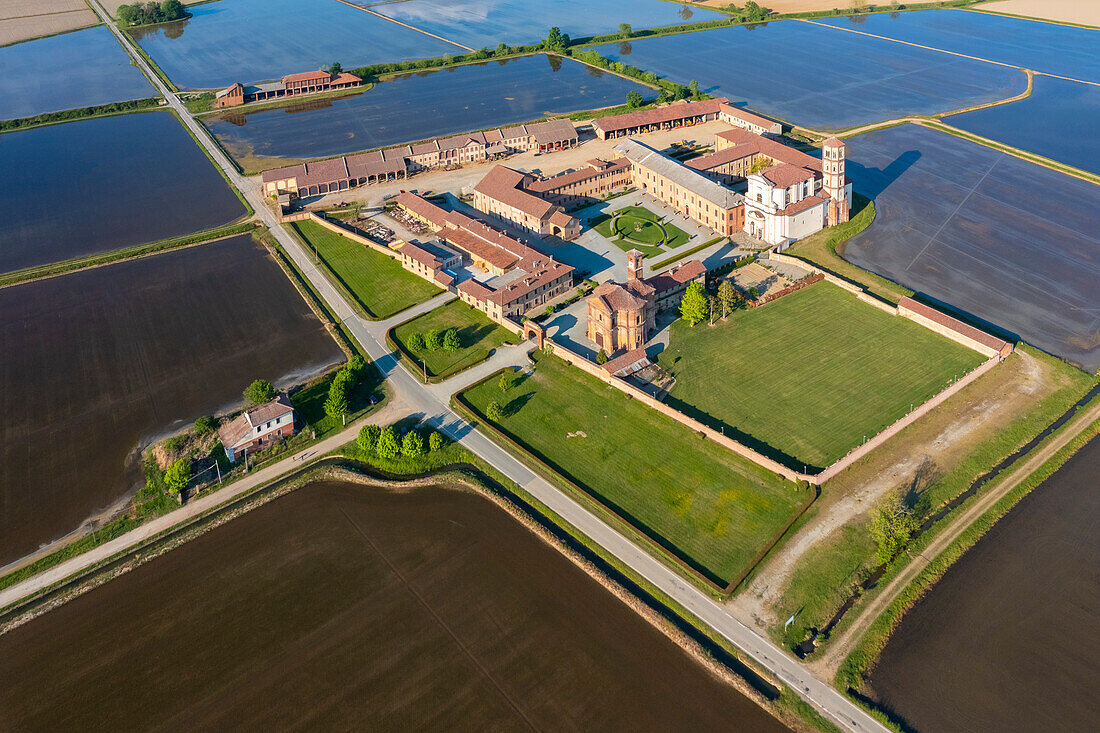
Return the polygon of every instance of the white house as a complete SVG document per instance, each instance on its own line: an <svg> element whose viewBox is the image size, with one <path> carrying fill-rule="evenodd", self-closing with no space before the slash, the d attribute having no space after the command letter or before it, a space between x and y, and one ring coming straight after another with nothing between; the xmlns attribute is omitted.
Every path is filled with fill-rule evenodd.
<svg viewBox="0 0 1100 733"><path fill-rule="evenodd" d="M294 433L294 409L286 396L280 395L275 400L249 409L220 428L219 435L227 456L231 462L235 462L245 453L251 453L269 446Z"/></svg>
<svg viewBox="0 0 1100 733"><path fill-rule="evenodd" d="M748 190L745 199L745 232L782 249L797 240L817 232L826 226L847 221L852 198L852 186L844 174L845 143L831 137L823 147L823 172L786 163L777 164L747 177ZM824 180L819 193L815 193L815 179L823 176Z"/></svg>

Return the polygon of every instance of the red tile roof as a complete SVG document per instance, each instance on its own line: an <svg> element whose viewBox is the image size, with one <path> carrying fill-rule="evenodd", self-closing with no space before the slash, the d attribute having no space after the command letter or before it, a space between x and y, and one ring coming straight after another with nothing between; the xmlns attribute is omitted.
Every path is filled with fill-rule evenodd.
<svg viewBox="0 0 1100 733"><path fill-rule="evenodd" d="M678 287L696 279L706 273L706 266L700 260L693 260L677 266L669 270L649 278L645 281L659 294L665 291Z"/></svg>
<svg viewBox="0 0 1100 733"><path fill-rule="evenodd" d="M807 180L814 179L815 172L806 168L785 163L781 163L768 168L760 174L778 188L785 188Z"/></svg>
<svg viewBox="0 0 1100 733"><path fill-rule="evenodd" d="M284 76L283 79L284 84L288 84L294 82L327 80L331 79L331 75L327 72L319 70L318 71L304 72L296 73Z"/></svg>
<svg viewBox="0 0 1100 733"><path fill-rule="evenodd" d="M742 145L751 146L745 148L745 155L750 155L747 151L751 150L755 153L761 153L778 162L785 163L817 171L821 170L821 159L809 155L777 141L755 134L748 130L740 128L735 128L730 130L720 132L716 135L738 146Z"/></svg>
<svg viewBox="0 0 1100 733"><path fill-rule="evenodd" d="M579 183L599 175L612 169L624 169L630 167L630 159L623 157L611 162L599 160L588 161L588 167L555 176L550 178L537 180L528 184L527 189L532 192L542 194L554 191L566 186Z"/></svg>
<svg viewBox="0 0 1100 733"><path fill-rule="evenodd" d="M663 123L697 116L717 114L721 104L728 102L727 98L718 98L710 100L678 103L647 110L643 110L599 118L593 121L593 126L606 132L617 131L637 127Z"/></svg>
<svg viewBox="0 0 1100 733"><path fill-rule="evenodd" d="M810 195L796 202L776 211L776 214L782 216L791 216L825 203L827 200L825 197L817 195Z"/></svg>
<svg viewBox="0 0 1100 733"><path fill-rule="evenodd" d="M952 330L980 344L998 352L1002 351L1009 343L1004 340L996 337L947 314L913 299L906 295L898 302L898 307L907 309L936 323Z"/></svg>
<svg viewBox="0 0 1100 733"><path fill-rule="evenodd" d="M614 376L627 376L651 364L647 356L644 348L639 348L634 350L627 352L603 364L601 367Z"/></svg>
<svg viewBox="0 0 1100 733"><path fill-rule="evenodd" d="M725 114L758 126L769 128L779 123L746 110L724 103L720 107L720 111Z"/></svg>
<svg viewBox="0 0 1100 733"><path fill-rule="evenodd" d="M504 166L494 166L484 178L475 186L474 190L488 197L512 207L541 221L551 214L556 207L549 202L523 190L521 187L528 175Z"/></svg>
<svg viewBox="0 0 1100 733"><path fill-rule="evenodd" d="M331 84L336 85L342 84L357 83L363 81L360 77L346 72L342 72L332 79Z"/></svg>

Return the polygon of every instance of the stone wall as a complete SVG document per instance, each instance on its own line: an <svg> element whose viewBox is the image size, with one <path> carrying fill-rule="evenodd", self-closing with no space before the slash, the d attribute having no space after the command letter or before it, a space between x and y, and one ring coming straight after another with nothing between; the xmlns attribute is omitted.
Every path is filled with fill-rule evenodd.
<svg viewBox="0 0 1100 733"><path fill-rule="evenodd" d="M385 246L381 245L366 237L361 235L349 228L343 226L338 222L330 220L325 217L314 212L308 212L308 218L323 227L346 237L358 243L368 247L395 260L400 260L400 254L396 251Z"/></svg>

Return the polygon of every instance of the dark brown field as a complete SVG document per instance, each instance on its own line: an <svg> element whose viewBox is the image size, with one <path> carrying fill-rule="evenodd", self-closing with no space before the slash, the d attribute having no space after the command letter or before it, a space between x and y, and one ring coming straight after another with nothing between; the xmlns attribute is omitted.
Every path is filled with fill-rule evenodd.
<svg viewBox="0 0 1100 733"><path fill-rule="evenodd" d="M596 730L691 730L780 731L784 728L763 710L712 675L619 600L484 497L435 487L402 494L335 481L310 485L251 512L1 637L0 647L0 717L16 730Z"/></svg>
<svg viewBox="0 0 1100 733"><path fill-rule="evenodd" d="M917 731L1093 731L1100 716L1100 674L1096 662L1100 649L1096 628L1100 618L1100 536L1096 531L1100 508L1100 438L1093 441L1024 499L946 573L942 580L906 616L884 650L871 678L878 700Z"/></svg>
<svg viewBox="0 0 1100 733"><path fill-rule="evenodd" d="M241 390L255 378L284 379L337 362L342 354L276 264L246 236L0 290L0 566L76 529L88 517L124 496L140 477L134 465L127 471L127 457L144 439L241 400Z"/></svg>

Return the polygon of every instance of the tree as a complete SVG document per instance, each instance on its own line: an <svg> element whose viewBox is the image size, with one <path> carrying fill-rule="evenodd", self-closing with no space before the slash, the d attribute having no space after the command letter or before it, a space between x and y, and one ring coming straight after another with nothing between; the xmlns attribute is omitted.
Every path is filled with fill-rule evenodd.
<svg viewBox="0 0 1100 733"><path fill-rule="evenodd" d="M605 350L601 348L597 354L596 359L596 364L602 365L606 363L609 359L607 354Z"/></svg>
<svg viewBox="0 0 1100 733"><path fill-rule="evenodd" d="M744 7L744 16L746 21L751 22L760 22L766 19L768 12L767 8L762 7L752 0L748 0Z"/></svg>
<svg viewBox="0 0 1100 733"><path fill-rule="evenodd" d="M418 352L423 350L425 345L424 341L424 337L420 332L415 332L408 337L406 347L411 351Z"/></svg>
<svg viewBox="0 0 1100 733"><path fill-rule="evenodd" d="M877 546L877 558L879 563L886 563L902 550L918 527L917 519L906 506L898 493L891 493L883 498L870 514L870 533Z"/></svg>
<svg viewBox="0 0 1100 733"><path fill-rule="evenodd" d="M399 452L399 444L396 430L392 425L381 430L375 445L375 450L376 454L384 458L391 459L395 458Z"/></svg>
<svg viewBox="0 0 1100 733"><path fill-rule="evenodd" d="M356 441L359 448L365 452L371 452L377 444L382 429L376 425L365 425L360 430Z"/></svg>
<svg viewBox="0 0 1100 733"><path fill-rule="evenodd" d="M190 480L191 474L190 460L186 458L180 458L170 463L166 471L164 478L165 486L170 493L177 495L186 488Z"/></svg>
<svg viewBox="0 0 1100 733"><path fill-rule="evenodd" d="M709 318L709 325L713 325L718 313L720 306L717 298L713 295L707 294L707 303Z"/></svg>
<svg viewBox="0 0 1100 733"><path fill-rule="evenodd" d="M514 371L509 369L502 373L498 383L500 390L505 393L509 391L515 384L517 373Z"/></svg>
<svg viewBox="0 0 1100 733"><path fill-rule="evenodd" d="M440 333L435 329L429 329L424 336L424 346L427 351L435 351L439 349L441 345Z"/></svg>
<svg viewBox="0 0 1100 733"><path fill-rule="evenodd" d="M626 103L628 107L635 109L643 105L644 99L638 90L633 89L628 92L626 99Z"/></svg>
<svg viewBox="0 0 1100 733"><path fill-rule="evenodd" d="M736 292L730 280L726 279L721 282L718 287L717 296L722 308L722 319L726 319L729 313L736 309L738 297Z"/></svg>
<svg viewBox="0 0 1100 733"><path fill-rule="evenodd" d="M693 98L698 98L700 93L699 81L695 80L691 80L689 83L689 89L690 93Z"/></svg>
<svg viewBox="0 0 1100 733"><path fill-rule="evenodd" d="M349 394L355 379L351 371L345 367L337 372L330 385L329 392L324 405L324 409L327 416L336 418L345 415L349 409Z"/></svg>
<svg viewBox="0 0 1100 733"><path fill-rule="evenodd" d="M428 444L430 452L438 452L443 446L443 436L438 432L432 431L429 436Z"/></svg>
<svg viewBox="0 0 1100 733"><path fill-rule="evenodd" d="M243 394L247 402L254 406L263 404L271 401L277 396L277 392L271 383L261 379L257 379L246 388Z"/></svg>
<svg viewBox="0 0 1100 733"><path fill-rule="evenodd" d="M490 401L486 408L486 417L493 422L499 422L503 420L504 414L502 407L497 401Z"/></svg>
<svg viewBox="0 0 1100 733"><path fill-rule="evenodd" d="M453 353L461 348L461 343L459 339L458 333L456 328L449 328L444 332L441 345L444 350Z"/></svg>
<svg viewBox="0 0 1100 733"><path fill-rule="evenodd" d="M560 52L564 52L571 42L568 35L561 32L560 28L556 26L550 28L548 35L544 43L546 49Z"/></svg>
<svg viewBox="0 0 1100 733"><path fill-rule="evenodd" d="M416 430L410 430L404 437L402 443L402 451L404 455L411 457L421 457L424 453L424 441L421 435Z"/></svg>
<svg viewBox="0 0 1100 733"><path fill-rule="evenodd" d="M630 24L626 23L620 23L619 28L619 37L623 39L629 39L632 35L632 28Z"/></svg>
<svg viewBox="0 0 1100 733"><path fill-rule="evenodd" d="M498 44L498 45L494 53L495 56L500 57L508 55L510 52L510 48L506 43L502 42Z"/></svg>
<svg viewBox="0 0 1100 733"><path fill-rule="evenodd" d="M338 62L333 62L329 68L329 73L333 75L337 75L342 73L342 65Z"/></svg>
<svg viewBox="0 0 1100 733"><path fill-rule="evenodd" d="M707 318L708 314L708 306L704 288L700 282L690 282L681 300L680 311L683 318L693 327L699 322Z"/></svg>
<svg viewBox="0 0 1100 733"><path fill-rule="evenodd" d="M195 433L199 436L204 436L213 432L216 426L214 418L210 416L201 416L195 420L193 427Z"/></svg>

